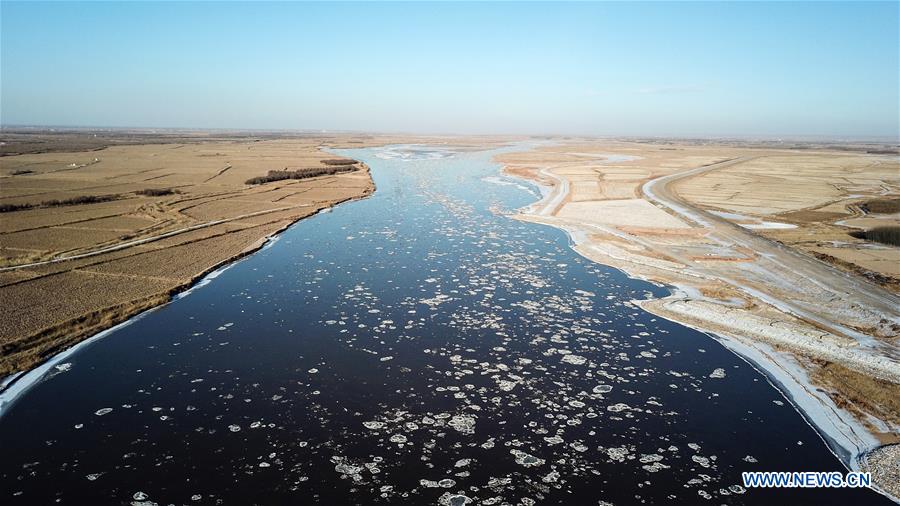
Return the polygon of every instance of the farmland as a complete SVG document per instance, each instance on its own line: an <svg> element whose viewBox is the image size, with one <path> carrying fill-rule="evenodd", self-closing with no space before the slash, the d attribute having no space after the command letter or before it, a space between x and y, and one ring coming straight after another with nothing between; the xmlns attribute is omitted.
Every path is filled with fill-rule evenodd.
<svg viewBox="0 0 900 506"><path fill-rule="evenodd" d="M297 220L344 201L364 197L374 190L367 166L339 158L321 149L332 143L362 142L366 140L312 136L182 133L82 133L17 132L4 134L0 173L0 294L5 302L0 310L0 376L27 369L46 357L98 331L163 302L217 266L259 248L266 239ZM291 174L285 178L268 178L268 174Z"/></svg>

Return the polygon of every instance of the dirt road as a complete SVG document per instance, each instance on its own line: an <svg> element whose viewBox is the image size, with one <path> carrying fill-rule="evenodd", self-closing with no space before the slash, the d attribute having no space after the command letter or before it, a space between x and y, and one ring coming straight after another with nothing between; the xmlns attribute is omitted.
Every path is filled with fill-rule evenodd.
<svg viewBox="0 0 900 506"><path fill-rule="evenodd" d="M711 171L743 163L753 158L745 157L730 160L654 179L642 185L642 191L648 200L666 208L672 212L709 230L708 239L729 247L739 246L753 251L757 255L754 262L733 266L735 276L722 273L721 267L713 271L696 261L692 267L723 278L749 294L782 310L811 322L833 333L854 339L863 347L871 348L888 357L900 358L900 348L895 344L871 336L875 334L887 337L896 335L900 326L900 298L879 287L840 271L818 260L748 231L737 225L699 208L678 195L673 183Z"/></svg>
<svg viewBox="0 0 900 506"><path fill-rule="evenodd" d="M84 253L56 257L48 260L23 264L0 268L0 272L24 269L50 264L92 257L160 240L181 234L230 222L277 212L304 207L310 207L309 203L300 205L275 208L257 212L244 214L224 219L214 220L156 235L113 245Z"/></svg>

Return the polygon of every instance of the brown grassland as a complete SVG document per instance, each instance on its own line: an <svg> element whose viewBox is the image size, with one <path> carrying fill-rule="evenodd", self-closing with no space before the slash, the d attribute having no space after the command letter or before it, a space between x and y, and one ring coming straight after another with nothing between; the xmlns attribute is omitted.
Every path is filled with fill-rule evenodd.
<svg viewBox="0 0 900 506"><path fill-rule="evenodd" d="M168 300L205 273L262 245L265 239L300 219L347 200L364 197L375 190L366 166L351 160L342 160L319 148L329 145L364 145L368 140L345 137L179 133L94 134L73 132L61 134L21 132L4 135L0 161L0 214L0 370L0 376L30 368L47 357L103 329ZM247 184L247 180L272 172L290 172L293 178Z"/></svg>
<svg viewBox="0 0 900 506"><path fill-rule="evenodd" d="M834 362L824 362L817 365L813 370L812 376L815 381L826 388L839 407L856 412L860 419L866 420L865 413L871 413L878 419L887 422L896 426L900 425L900 398L897 387L885 381L862 374ZM897 443L899 438L895 435L884 434L885 442Z"/></svg>

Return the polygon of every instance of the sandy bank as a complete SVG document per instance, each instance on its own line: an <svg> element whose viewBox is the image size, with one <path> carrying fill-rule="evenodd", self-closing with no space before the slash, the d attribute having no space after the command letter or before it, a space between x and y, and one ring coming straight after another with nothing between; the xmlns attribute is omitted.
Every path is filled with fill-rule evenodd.
<svg viewBox="0 0 900 506"><path fill-rule="evenodd" d="M896 340L898 316L895 296L808 257L756 236L752 232L667 195L666 178L689 172L698 175L753 159L757 152L736 150L706 150L672 156L624 143L616 147L636 157L648 152L647 158L632 162L600 158L584 161L584 149L578 149L577 159L566 145L551 152L500 158L508 174L550 187L544 199L521 210L514 218L564 229L572 239L574 249L589 259L615 267L634 277L676 287L673 295L657 301L634 301L647 311L716 336L719 341L762 371L786 396L822 436L834 453L852 470L865 466L860 458L881 445L899 440L900 412L891 399L900 397L900 363ZM887 491L889 477L875 468L877 482ZM608 154L614 149L606 147L589 150ZM831 375L840 370L841 378Z"/></svg>

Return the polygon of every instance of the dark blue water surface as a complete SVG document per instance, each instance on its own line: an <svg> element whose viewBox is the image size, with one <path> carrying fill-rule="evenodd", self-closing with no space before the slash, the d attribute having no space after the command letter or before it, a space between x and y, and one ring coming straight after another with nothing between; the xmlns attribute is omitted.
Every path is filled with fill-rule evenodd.
<svg viewBox="0 0 900 506"><path fill-rule="evenodd" d="M340 151L370 164L378 190L371 198L343 205L292 226L274 245L232 266L212 282L85 347L24 394L0 419L0 504L450 504L876 504L884 500L871 490L743 490L739 473L750 470L844 470L820 438L764 377L708 336L641 311L628 301L666 294L665 290L586 260L572 251L563 232L511 219L504 214L539 198L533 189L500 177L491 153L397 145L393 147Z"/></svg>

